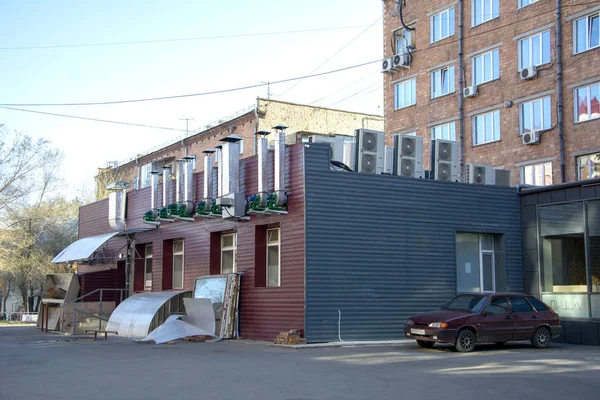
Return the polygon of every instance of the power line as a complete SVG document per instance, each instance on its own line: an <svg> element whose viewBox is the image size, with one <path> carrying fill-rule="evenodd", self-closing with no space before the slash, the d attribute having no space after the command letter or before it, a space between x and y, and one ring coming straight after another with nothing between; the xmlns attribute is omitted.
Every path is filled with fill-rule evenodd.
<svg viewBox="0 0 600 400"><path fill-rule="evenodd" d="M15 108L11 107L0 106L1 109L5 109L9 110L40 114L61 117L99 122L123 125L140 127L157 129L175 131L182 132L186 132L185 130L173 128L164 127L133 123L124 122L108 120L77 116L62 114L53 113L31 110Z"/></svg>
<svg viewBox="0 0 600 400"><path fill-rule="evenodd" d="M74 103L23 103L19 104L3 103L0 106L7 107L30 107L53 106L84 106L107 105L131 103L154 101L193 97L203 96L226 93L250 89L268 85L279 84L299 80L327 75L362 67L372 64L381 62L381 59L376 60L334 70L308 75L252 85L234 88L218 90L207 92L188 94L168 96L149 98L125 100L98 102Z"/></svg>
<svg viewBox="0 0 600 400"><path fill-rule="evenodd" d="M339 30L354 29L363 27L366 25L361 25L357 26L352 26L325 28L271 32L253 33L225 35L185 38L165 39L134 41L97 43L75 44L50 45L30 46L6 47L0 47L0 50L20 50L43 49L66 48L93 47L109 46L130 45L143 44L164 43L190 41L208 40L247 37L266 36L284 34L306 33Z"/></svg>

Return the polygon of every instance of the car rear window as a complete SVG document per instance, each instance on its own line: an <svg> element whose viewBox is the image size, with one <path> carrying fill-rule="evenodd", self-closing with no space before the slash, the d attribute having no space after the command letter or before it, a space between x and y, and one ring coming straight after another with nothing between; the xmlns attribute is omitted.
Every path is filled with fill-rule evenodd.
<svg viewBox="0 0 600 400"><path fill-rule="evenodd" d="M548 307L540 301L534 297L527 297L528 301L532 304L536 311L542 312L543 311L548 311Z"/></svg>
<svg viewBox="0 0 600 400"><path fill-rule="evenodd" d="M517 313L524 313L533 312L533 309L529 303L523 298L509 298L511 304L512 312Z"/></svg>

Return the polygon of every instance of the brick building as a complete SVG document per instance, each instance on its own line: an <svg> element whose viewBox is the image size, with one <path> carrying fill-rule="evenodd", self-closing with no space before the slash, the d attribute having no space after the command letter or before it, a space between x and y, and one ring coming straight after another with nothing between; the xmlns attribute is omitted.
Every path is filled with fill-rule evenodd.
<svg viewBox="0 0 600 400"><path fill-rule="evenodd" d="M128 162L100 169L97 178L97 198L101 199L107 196L105 188L108 184L122 180L129 183L130 190L143 188L150 186L150 171L160 171L163 166L172 165L176 159L192 155L199 159L205 149L215 149L221 139L231 134L241 137L241 159L255 154L255 133L262 130L269 130L274 126L282 123L289 126L286 137L286 143L291 144L302 141L302 139L315 134L324 135L338 135L353 136L356 128L365 128L383 131L383 117L381 116L291 103L258 98L256 106L242 114L201 131L182 138L162 148L140 155ZM199 172L204 168L200 162L195 165L194 171Z"/></svg>
<svg viewBox="0 0 600 400"><path fill-rule="evenodd" d="M542 185L600 177L600 5L596 2L573 2L541 0L479 0L461 1L443 0L419 1L384 0L384 56L401 55L398 62L409 65L392 68L384 74L384 107L386 140L389 147L397 134L415 134L424 138L424 167L429 168L430 139L447 139L459 141L459 172L468 164L483 164L510 170L512 184L524 183ZM539 143L524 144L524 135L534 140L539 133ZM465 91L478 93L474 96L466 96Z"/></svg>

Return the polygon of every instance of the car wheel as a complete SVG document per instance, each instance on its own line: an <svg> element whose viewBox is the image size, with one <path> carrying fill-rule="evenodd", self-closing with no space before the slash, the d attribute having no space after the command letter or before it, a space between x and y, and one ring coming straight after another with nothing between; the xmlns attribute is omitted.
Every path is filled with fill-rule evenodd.
<svg viewBox="0 0 600 400"><path fill-rule="evenodd" d="M494 343L498 346L504 346L506 343L506 341L498 341Z"/></svg>
<svg viewBox="0 0 600 400"><path fill-rule="evenodd" d="M468 329L464 329L459 332L456 340L455 347L457 351L462 352L468 352L472 351L475 347L476 337L474 332Z"/></svg>
<svg viewBox="0 0 600 400"><path fill-rule="evenodd" d="M435 344L435 342L431 341L429 341L417 340L417 343L420 347L425 348L432 348Z"/></svg>
<svg viewBox="0 0 600 400"><path fill-rule="evenodd" d="M549 329L545 327L539 327L535 332L531 340L532 345L537 348L547 348L550 344L551 339L551 335Z"/></svg>

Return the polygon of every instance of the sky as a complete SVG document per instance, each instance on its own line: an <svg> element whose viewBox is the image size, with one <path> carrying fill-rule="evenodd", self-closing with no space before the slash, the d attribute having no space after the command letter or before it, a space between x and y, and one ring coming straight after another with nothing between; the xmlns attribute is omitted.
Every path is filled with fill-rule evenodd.
<svg viewBox="0 0 600 400"><path fill-rule="evenodd" d="M257 97L325 107L377 114L383 114L383 81L379 62L326 75L225 93L164 100L102 105L25 106L33 104L95 103L196 94L263 84L341 69L382 59L382 2L373 0L304 0L300 2L268 0L247 1L167 0L106 0L101 2L58 0L19 1L4 0L0 14L0 106L34 111L168 128L163 129L104 123L0 108L0 122L11 130L47 140L64 154L61 172L64 183L62 194L72 199L92 190L97 169L112 161L124 162L141 153L174 141L186 133L186 122L191 132L253 106Z"/></svg>

